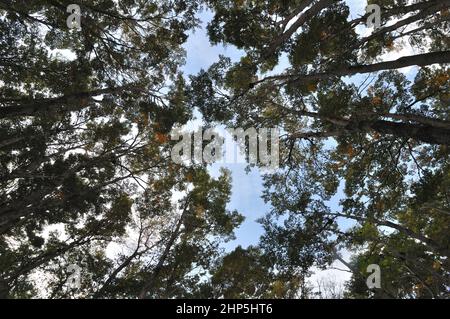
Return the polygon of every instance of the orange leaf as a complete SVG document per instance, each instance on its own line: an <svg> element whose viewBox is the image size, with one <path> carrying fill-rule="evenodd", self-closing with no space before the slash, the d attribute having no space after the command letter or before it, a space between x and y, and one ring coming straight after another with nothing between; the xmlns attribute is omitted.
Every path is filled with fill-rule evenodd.
<svg viewBox="0 0 450 319"><path fill-rule="evenodd" d="M352 157L353 155L354 157L355 152L353 147L351 146L353 145L348 145L347 149L346 150L346 154Z"/></svg>
<svg viewBox="0 0 450 319"><path fill-rule="evenodd" d="M155 138L155 140L161 144L166 143L169 139L167 135L160 133L156 133Z"/></svg>
<svg viewBox="0 0 450 319"><path fill-rule="evenodd" d="M315 92L317 90L318 84L316 83L311 83L307 85L307 90L310 92Z"/></svg>
<svg viewBox="0 0 450 319"><path fill-rule="evenodd" d="M372 100L372 103L375 105L381 105L382 103L383 102L381 97L375 96L374 96Z"/></svg>
<svg viewBox="0 0 450 319"><path fill-rule="evenodd" d="M438 75L435 79L436 83L440 86L444 85L445 84L446 84L450 77L450 75L448 74L442 74Z"/></svg>
<svg viewBox="0 0 450 319"><path fill-rule="evenodd" d="M185 176L187 181L190 182L194 181L193 180L193 176L192 173L187 173Z"/></svg>

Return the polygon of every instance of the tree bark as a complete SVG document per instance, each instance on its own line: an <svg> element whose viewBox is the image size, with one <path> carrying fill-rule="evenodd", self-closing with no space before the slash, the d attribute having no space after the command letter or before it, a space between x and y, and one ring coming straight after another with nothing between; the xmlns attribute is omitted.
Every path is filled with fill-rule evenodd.
<svg viewBox="0 0 450 319"><path fill-rule="evenodd" d="M24 137L14 137L16 138L11 138L1 141L0 142L0 148L6 147L19 142L25 139Z"/></svg>
<svg viewBox="0 0 450 319"><path fill-rule="evenodd" d="M336 126L336 129L322 132L311 132L291 133L290 138L319 138L336 137L347 133L358 132L369 132L374 131L384 135L392 135L398 137L408 138L435 145L450 145L450 122L443 120L431 118L415 114L396 114L392 113L382 114L371 113L362 115L367 115L367 117L390 118L405 121L403 122L395 122L378 119L379 120L363 120L359 118L353 119L336 118L327 116L317 113L305 111L289 110L293 114L300 117L304 116L314 118L320 121L327 122Z"/></svg>
<svg viewBox="0 0 450 319"><path fill-rule="evenodd" d="M415 232L399 224L384 220L379 220L374 218L370 219L363 217L338 213L326 213L327 215L344 218L355 220L361 222L371 222L378 226L384 226L392 228L409 237L418 240L434 251L450 258L450 251L446 248L441 247L438 243L431 239L421 234Z"/></svg>
<svg viewBox="0 0 450 319"><path fill-rule="evenodd" d="M253 86L268 81L282 81L293 84L306 84L335 77L339 77L370 73L387 70L393 70L411 66L423 66L435 64L441 64L450 63L450 51L441 51L437 52L433 52L404 57L394 60L372 64L364 65L347 66L325 72L300 75L296 74L283 74L274 76L270 76L253 83Z"/></svg>
<svg viewBox="0 0 450 319"><path fill-rule="evenodd" d="M278 48L282 46L286 41L290 39L293 34L302 26L308 21L322 10L328 6L332 5L336 0L322 0L314 5L297 19L287 31L282 34L277 38L273 41L270 44L263 54L263 58L267 58L274 54ZM307 1L299 5L302 11L313 1Z"/></svg>
<svg viewBox="0 0 450 319"><path fill-rule="evenodd" d="M441 10L448 8L450 5L450 0L442 0L429 7L423 9L418 13L414 15L399 21L394 24L380 29L375 32L369 36L366 37L359 41L357 47L373 39L390 32L397 30L402 27L413 23L420 20L425 20L428 16L432 15Z"/></svg>
<svg viewBox="0 0 450 319"><path fill-rule="evenodd" d="M431 144L440 145L450 145L450 130L448 129L426 125L421 125L402 123L391 122L382 120L379 120L369 124L369 128L381 134L390 134L395 136L415 139L415 140Z"/></svg>
<svg viewBox="0 0 450 319"><path fill-rule="evenodd" d="M34 100L28 103L21 104L10 106L0 107L0 119L21 116L34 116L46 112L53 112L58 110L69 111L80 110L87 106L92 97L107 94L119 93L120 92L131 86L132 85L126 85L120 87L100 89L87 92L81 92L67 95L55 98L40 99ZM62 108L66 105L66 109Z"/></svg>

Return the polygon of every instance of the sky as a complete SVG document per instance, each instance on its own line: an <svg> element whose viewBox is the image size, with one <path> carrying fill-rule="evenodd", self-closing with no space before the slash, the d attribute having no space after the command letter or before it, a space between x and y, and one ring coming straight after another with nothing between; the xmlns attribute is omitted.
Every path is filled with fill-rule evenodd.
<svg viewBox="0 0 450 319"><path fill-rule="evenodd" d="M220 168L224 167L230 170L232 177L232 196L228 208L232 210L237 210L247 218L236 232L236 240L226 244L225 248L230 251L239 245L246 247L257 244L263 231L257 220L262 217L271 209L261 198L263 190L261 172L256 168L247 173L245 164L212 164L209 169L212 176L217 177L220 173ZM186 75L196 74L202 69L206 69L218 60L220 55L224 55L237 62L244 53L233 46L211 45L207 37L206 28L207 22L212 19L212 13L204 10L199 16L202 26L191 33L187 42L184 46L187 54L186 63L183 70ZM350 273L333 268L345 269L346 267L339 262L335 262L328 271L316 271L309 281L316 282L324 278L329 278L341 284L350 278ZM350 8L350 18L354 19L364 14L366 1L360 0L346 0ZM393 60L405 55L414 54L407 45L403 50L391 52L379 58L383 60ZM343 197L342 186L336 195L329 203L331 210L339 210L339 200ZM357 32L364 36L370 34L373 30L362 25L357 28ZM351 78L344 79L348 82L359 82L365 79L365 75L358 75ZM402 71L411 79L414 75L414 68L407 68ZM351 226L351 221L341 220L339 225L344 228ZM201 117L197 112L194 126L201 126ZM343 252L343 258L348 260L351 253ZM281 67L283 68L283 61Z"/></svg>
<svg viewBox="0 0 450 319"><path fill-rule="evenodd" d="M246 164L214 164L209 168L210 174L214 177L220 176L220 167L228 168L232 175L232 195L231 200L228 206L229 210L236 210L246 217L246 220L243 224L236 232L236 236L237 240L227 244L226 248L231 249L239 245L244 247L257 244L262 233L261 226L255 221L264 215L268 209L261 197L263 189L262 184L262 178L258 169L253 169L248 175L245 170ZM187 54L186 59L186 64L183 71L187 75L192 74L196 74L202 69L206 69L214 63L218 61L220 55L224 55L230 58L234 61L238 61L244 53L234 46L210 45L206 30L207 22L211 20L213 16L210 11L204 11L198 16L202 22L202 26L191 33L187 42L184 46ZM200 120L200 115L195 112L195 116ZM196 126L201 125L201 121L196 121Z"/></svg>

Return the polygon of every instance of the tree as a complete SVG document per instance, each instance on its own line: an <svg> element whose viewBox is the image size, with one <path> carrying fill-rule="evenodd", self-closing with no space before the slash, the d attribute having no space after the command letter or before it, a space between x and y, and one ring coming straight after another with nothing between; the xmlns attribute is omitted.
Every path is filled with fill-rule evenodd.
<svg viewBox="0 0 450 319"><path fill-rule="evenodd" d="M0 8L0 131L1 135L0 148L0 296L14 298L45 297L51 298L170 297L189 294L189 285L199 280L200 274L192 275L195 270L206 268L218 255L218 243L233 237L233 230L243 219L238 213L228 211L225 206L230 196L230 180L226 172L216 180L210 178L202 166L191 168L173 164L170 159L171 144L167 136L175 122L186 123L191 117L192 111L186 103L186 84L179 70L184 54L182 45L187 38L187 32L198 24L195 15L198 5L196 1L134 1L118 2L106 0L79 2L82 12L81 31L69 30L66 24L68 1L0 1ZM72 273L67 268L72 264L81 267L81 287L73 290L69 284ZM175 192L180 195L181 208L172 203Z"/></svg>
<svg viewBox="0 0 450 319"><path fill-rule="evenodd" d="M66 26L68 0L39 1L1 0L0 11L0 298L193 298L197 297L310 298L315 295L308 281L312 267L325 269L337 258L354 274L347 286L347 298L448 298L449 255L450 167L449 50L448 31L450 0L414 1L382 0L382 26L365 36L358 31L370 14L351 20L346 2L337 0L189 1L94 0L81 2L81 31ZM260 221L266 231L257 246L225 253L220 244L230 239L244 217L226 207L231 195L230 176L225 170L216 180L209 176L205 165L186 166L173 163L169 158L173 144L168 135L175 123L188 123L197 107L208 124L218 123L236 127L281 127L281 170L266 174L264 198L271 210ZM198 25L196 14L204 5L215 14L207 29L212 44L234 45L246 53L237 64L223 55L210 68L186 79L179 70L184 61L183 45L189 32ZM371 263L382 266L382 289L370 291L365 284L366 269ZM70 265L81 267L80 287L72 287ZM413 52L398 58L385 58L386 54L408 46ZM349 263L340 255L342 248L354 253ZM407 76L399 70L406 67L414 67ZM338 197L339 207L331 204Z"/></svg>
<svg viewBox="0 0 450 319"><path fill-rule="evenodd" d="M360 132L411 138L426 143L449 145L449 125L445 115L433 115L418 111L413 106L425 100L430 100L444 93L448 80L445 76L445 69L440 72L442 76L434 94L429 92L431 96L416 96L419 101L410 105L400 105L383 100L381 96L363 96L364 86L349 88L341 81L341 77L397 69L409 66L424 66L438 63L442 64L450 62L449 46L441 38L447 25L445 13L449 5L449 1L429 1L405 7L390 0L383 9L385 23L404 14L422 11L389 27L383 27L364 39L356 33L355 27L364 21L364 17L351 22L348 18L349 7L341 1L324 1L285 1L282 6L270 1L236 3L211 1L207 2L215 11L215 17L209 26L210 39L214 43L222 42L232 44L245 50L247 54L240 62L233 65L225 59L211 68L209 74L201 74L194 79L194 90L199 82L210 87L209 104L226 105L234 111L227 114L216 112L214 120L253 125L282 124L288 128L292 123L279 123L281 119L298 119L296 124L307 117L315 124L307 127L319 129L301 132L305 137L328 138ZM422 44L413 41L428 28L437 29L430 38L431 43L427 48L435 51L403 57L397 60L369 63L381 55L400 45L400 40L409 39L414 46L422 48ZM274 69L280 62L283 53L285 57L282 62L289 65L281 74L267 76L263 74ZM263 22L257 29L258 36L246 38L256 27L251 23L252 19ZM329 99L326 106L312 98L322 92ZM345 98L346 109L333 107L341 98ZM216 79L217 69L226 74L225 80ZM417 25L421 27L405 33L403 27L413 27ZM302 138L300 134L290 129L289 133L295 138ZM361 114L360 105L370 106ZM340 113L329 113L332 108ZM221 92L231 92L227 97Z"/></svg>
<svg viewBox="0 0 450 319"><path fill-rule="evenodd" d="M210 270L209 275L210 277L208 281L201 285L193 296L197 298L255 299L273 299L294 298L301 297L306 299L312 296L311 286L306 282L305 278L298 276L298 273L281 270L280 265L277 261L272 260L264 248L259 246L251 246L245 249L239 246L236 249L218 259Z"/></svg>
<svg viewBox="0 0 450 319"><path fill-rule="evenodd" d="M212 270L212 275L210 281L207 285L210 291L205 295L217 298L235 299L246 298L268 298L276 294L272 294L275 277L270 271L270 267L260 250L255 247L251 247L244 249L239 245L235 250L224 256ZM201 290L205 291L206 287Z"/></svg>
<svg viewBox="0 0 450 319"><path fill-rule="evenodd" d="M444 262L448 256L448 202L432 200L434 194L427 192L414 204L414 190L435 174L441 178L448 175L450 132L448 93L450 84L446 64L450 62L448 36L447 38L449 1L420 1L405 5L400 1L382 1L382 26L366 37L358 33L356 28L367 20L368 14L352 21L349 17L349 8L344 1L314 1L206 1L215 15L208 28L211 43L232 44L245 51L245 56L236 64L226 57L191 79L189 98L199 106L206 120L239 127L281 127L284 148L281 152L282 166L278 172L266 175L264 199L271 205L271 210L263 221L266 231L262 242L277 260L291 269L298 267L306 273L312 266L327 267L338 255L341 248L357 250L356 264L347 263L354 274L353 281L359 285L352 296L374 297L362 284L365 280L365 265L378 262L388 274L385 282L393 282L381 290L379 297L445 297L444 283L450 269ZM417 52L397 59L383 59L383 55L407 45ZM398 258L399 252L424 261L422 271ZM406 76L398 70L408 66L415 67L415 77ZM433 210L415 208L429 201L433 202ZM339 195L340 209L329 204ZM441 267L437 276L432 267Z"/></svg>

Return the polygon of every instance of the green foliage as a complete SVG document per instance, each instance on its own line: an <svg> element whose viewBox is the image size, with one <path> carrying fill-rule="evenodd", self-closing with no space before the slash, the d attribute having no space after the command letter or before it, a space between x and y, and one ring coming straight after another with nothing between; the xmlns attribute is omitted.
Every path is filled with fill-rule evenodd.
<svg viewBox="0 0 450 319"><path fill-rule="evenodd" d="M351 19L346 1L265 0L145 1L136 0L116 1L109 0L79 1L83 14L81 31L66 28L68 0L3 1L0 5L0 275L0 298L48 298L310 298L313 294L307 280L313 268L326 269L344 249L353 253L348 268L353 274L346 288L346 298L448 298L449 254L450 125L448 59L448 9L439 1L377 1L383 8L382 28L363 36L359 30L366 18ZM264 198L271 210L260 220L265 232L257 246L225 253L220 245L234 239L234 230L245 220L238 212L227 209L231 194L231 175L225 170L216 180L208 174L207 167L175 165L170 160L171 143L168 135L175 123L188 123L197 108L208 124L217 123L238 127L278 127L282 130L280 170L264 175ZM238 63L224 56L206 70L186 79L180 70L186 56L182 46L198 23L197 14L204 4L214 15L207 29L212 44L234 45L245 53ZM369 264L379 264L382 270L382 290L369 290L365 284L366 269ZM407 43L425 53L379 64L380 55L404 48ZM81 289L73 289L68 285L71 264L82 267ZM404 75L397 69L419 65L414 78Z"/></svg>
<svg viewBox="0 0 450 319"><path fill-rule="evenodd" d="M191 94L208 122L218 121L234 127L260 127L277 126L282 130L281 167L278 172L266 175L264 198L272 209L261 221L265 231L259 246L276 271L285 275L281 287L307 276L312 267L327 268L342 248L353 252L352 279L347 288L347 297L368 298L448 298L445 280L449 275L448 256L448 201L443 200L448 189L447 182L450 140L448 70L444 62L429 68L430 61L418 61L418 55L384 63L381 55L410 46L425 53L423 57L439 56L440 61L448 62L447 9L440 1L417 1L412 4L404 1L377 1L382 8L382 27L361 35L367 16L350 20L348 3L341 1L328 4L324 1L280 1L277 6L273 1L206 1L215 14L208 28L211 42L235 45L246 52L241 62L222 64L220 69L226 76L224 82L214 67L198 76L208 80L206 95L195 82ZM365 283L367 265L375 263L381 265L383 281L381 290L369 291ZM412 71L416 78L398 72L405 62L409 66L421 65ZM225 100L228 116L205 105L223 106Z"/></svg>
<svg viewBox="0 0 450 319"><path fill-rule="evenodd" d="M1 78L0 95L0 130L2 137L0 148L1 217L0 222L0 297L102 298L171 297L189 295L191 287L201 281L201 275L191 275L201 268L208 270L212 262L220 256L219 243L233 238L235 229L243 220L242 215L227 210L231 180L226 172L214 181L201 166L191 169L171 163L168 134L175 123L185 123L192 118L192 108L187 102L188 89L179 68L183 62L184 52L182 48L188 33L198 22L195 17L198 7L197 1L101 1L80 1L82 13L82 31L69 30L66 25L68 1L56 1L51 4L44 1L14 1L8 6L0 5ZM70 264L81 266L81 289L73 289L68 285ZM173 201L175 191L181 195L178 204Z"/></svg>

